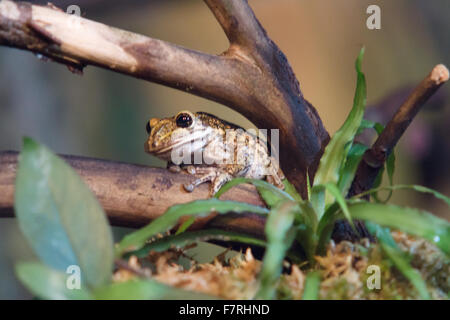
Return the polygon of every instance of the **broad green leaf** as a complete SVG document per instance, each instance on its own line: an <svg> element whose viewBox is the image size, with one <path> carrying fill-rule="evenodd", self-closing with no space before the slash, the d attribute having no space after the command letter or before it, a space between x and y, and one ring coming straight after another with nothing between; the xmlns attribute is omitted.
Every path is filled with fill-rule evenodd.
<svg viewBox="0 0 450 320"><path fill-rule="evenodd" d="M298 211L298 206L297 202L287 201L279 204L276 208L272 209L268 217L265 228L265 231L267 239L267 245L263 260L262 268L259 276L260 286L255 298L258 299L273 299L276 291L276 286L282 270L282 264L286 254L294 239L295 235L295 231L293 227L296 212Z"/></svg>
<svg viewBox="0 0 450 320"><path fill-rule="evenodd" d="M19 263L15 269L17 277L30 292L36 296L43 299L62 300L84 300L91 299L91 296L88 290L84 288L82 283L79 289L75 288L71 289L67 285L67 281L70 280L70 274L67 274L48 267L40 263Z"/></svg>
<svg viewBox="0 0 450 320"><path fill-rule="evenodd" d="M380 191L387 190L412 190L423 193L427 193L431 194L438 199L444 201L450 208L450 198L441 193L438 192L434 190L423 186L417 185L392 185L394 186L379 187L381 188L372 189L366 192L357 195L351 198L353 199L362 197L368 194L371 194L376 193Z"/></svg>
<svg viewBox="0 0 450 320"><path fill-rule="evenodd" d="M139 250L129 253L140 258L148 256L148 253L152 251L160 252L165 251L171 248L182 248L194 243L201 241L205 241L216 240L237 242L254 246L265 247L266 243L264 240L253 237L249 235L216 229L208 229L204 230L186 232L176 235L172 235L157 239L147 244Z"/></svg>
<svg viewBox="0 0 450 320"><path fill-rule="evenodd" d="M40 259L52 268L64 271L71 265L78 265L81 269L83 278L89 286L94 287L108 283L111 279L113 264L113 241L111 231L104 212L94 195L74 170L60 158L43 146L29 138L25 138L23 149L20 155L16 181L15 204L15 211L22 231L33 249Z"/></svg>
<svg viewBox="0 0 450 320"><path fill-rule="evenodd" d="M108 286L100 288L94 292L94 297L98 300L178 300L206 300L217 299L219 298L199 293L176 288L169 286L151 279L136 279L134 280L130 280L126 282L114 283Z"/></svg>
<svg viewBox="0 0 450 320"><path fill-rule="evenodd" d="M290 200L294 200L292 196L286 192L265 181L261 180L245 178L235 178L227 183L215 194L214 198L219 198L223 194L233 187L240 184L246 183L253 184L257 189L259 193L269 208L276 206L280 201Z"/></svg>
<svg viewBox="0 0 450 320"><path fill-rule="evenodd" d="M413 285L419 293L422 299L430 300L430 296L427 289L425 281L422 278L421 274L410 265L409 260L405 253L398 247L395 241L392 237L388 229L380 226L367 220L366 225L369 231L370 232L375 235L378 240L383 251L396 267Z"/></svg>
<svg viewBox="0 0 450 320"><path fill-rule="evenodd" d="M116 246L116 255L119 256L127 251L134 251L143 247L147 240L155 236L160 233L164 233L174 227L180 218L184 216L194 216L196 217L209 215L209 214L214 212L222 214L230 212L249 212L266 215L269 211L265 208L239 202L231 201L224 201L213 198L214 199L200 200L190 202L185 204L175 205L171 207L161 216L156 219L146 226L124 237L122 241Z"/></svg>
<svg viewBox="0 0 450 320"><path fill-rule="evenodd" d="M352 110L342 126L334 135L326 147L314 179L314 185L324 185L328 183L338 184L340 170L344 163L353 142L355 136L363 118L366 102L366 86L365 77L361 70L362 59L364 52L364 48L362 48L356 62L357 80L356 91ZM328 205L332 203L332 196L326 193L325 198L325 206L321 209L325 209ZM324 212L323 210L318 213L320 218Z"/></svg>
<svg viewBox="0 0 450 320"><path fill-rule="evenodd" d="M352 202L348 207L352 218L367 220L388 227L395 228L410 234L424 238L432 242L447 254L450 254L450 223L427 212L416 209L384 204L363 202Z"/></svg>
<svg viewBox="0 0 450 320"><path fill-rule="evenodd" d="M315 271L312 271L307 274L305 281L303 296L303 300L318 300L319 298L320 282L320 276L319 272Z"/></svg>

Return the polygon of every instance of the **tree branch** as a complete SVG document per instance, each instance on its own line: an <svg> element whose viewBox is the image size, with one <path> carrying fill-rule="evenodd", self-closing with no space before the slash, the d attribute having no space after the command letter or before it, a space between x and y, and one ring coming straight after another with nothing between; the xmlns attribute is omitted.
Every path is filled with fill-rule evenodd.
<svg viewBox="0 0 450 320"><path fill-rule="evenodd" d="M449 80L449 71L444 65L440 64L433 68L431 72L413 91L388 123L371 148L366 151L361 162L358 167L349 195L352 196L367 191L372 187L375 180L384 163L411 122L425 103L440 87L444 83Z"/></svg>
<svg viewBox="0 0 450 320"><path fill-rule="evenodd" d="M222 26L230 40L230 48L221 55L211 55L188 49L159 40L121 30L79 17L68 15L53 8L2 0L0 4L0 44L32 51L67 65L72 69L82 70L87 64L97 66L178 89L219 102L232 108L245 116L259 128L280 130L280 164L287 177L302 193L306 194L305 172L314 173L316 165L329 138L316 111L302 96L298 82L285 56L268 37L245 0L205 0Z"/></svg>
<svg viewBox="0 0 450 320"><path fill-rule="evenodd" d="M205 184L199 186L191 193L184 191L182 184L191 182L195 177L188 174L178 173L172 173L165 169L142 166L74 156L62 156L65 161L72 166L94 193L106 212L109 219L114 226L139 227L162 215L170 206L195 200L209 198L209 185ZM193 228L213 227L233 231L263 236L265 219L250 212L238 215L218 216L212 215L197 220ZM15 179L17 168L17 152L0 152L0 217L13 217ZM260 206L265 206L254 187L249 185L241 185L233 188L223 195L220 199L244 202Z"/></svg>
<svg viewBox="0 0 450 320"><path fill-rule="evenodd" d="M205 0L205 2L215 16L217 20L222 27L231 44L239 45L243 49L247 48L254 52L261 51L268 48L270 44L266 33L256 18L253 12L246 1L238 0Z"/></svg>

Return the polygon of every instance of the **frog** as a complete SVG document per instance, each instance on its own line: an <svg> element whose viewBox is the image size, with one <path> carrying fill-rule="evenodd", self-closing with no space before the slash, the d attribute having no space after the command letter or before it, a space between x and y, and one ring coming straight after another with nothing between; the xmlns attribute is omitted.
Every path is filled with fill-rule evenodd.
<svg viewBox="0 0 450 320"><path fill-rule="evenodd" d="M221 119L209 113L203 112L192 112L188 110L184 110L171 117L165 118L151 118L146 125L148 137L145 143L145 152L167 161L167 168L172 172L184 171L198 177L191 182L182 185L187 192L191 192L201 184L211 182L209 195L213 197L225 183L237 177L265 180L279 188L284 189L283 179L284 175L275 158L269 154L266 142L242 127Z"/></svg>

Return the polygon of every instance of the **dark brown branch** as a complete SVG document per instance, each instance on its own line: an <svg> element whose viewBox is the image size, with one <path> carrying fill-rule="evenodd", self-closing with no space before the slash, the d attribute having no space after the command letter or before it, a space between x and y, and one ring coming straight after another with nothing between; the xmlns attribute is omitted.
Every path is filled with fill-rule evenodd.
<svg viewBox="0 0 450 320"><path fill-rule="evenodd" d="M424 104L440 87L444 83L449 80L449 70L441 64L434 67L430 74L417 86L388 123L383 131L370 149L366 151L356 173L349 195L355 195L367 191L372 187L375 180L386 160L409 125Z"/></svg>
<svg viewBox="0 0 450 320"><path fill-rule="evenodd" d="M202 185L198 187L191 193L184 191L183 184L191 181L194 177L187 174L177 173L172 173L165 169L157 168L71 156L62 157L72 166L96 195L113 225L120 226L138 227L146 224L163 214L168 207L177 204L184 203L198 199L205 199L209 197L209 185ZM17 167L17 152L0 152L0 217L14 217L14 186ZM208 224L215 227L233 231L242 231L258 235L264 235L264 220L250 213L226 217L214 216L198 220L195 227L200 228ZM232 189L220 198L225 199L239 201L261 206L264 205L254 187L247 185L241 185Z"/></svg>
<svg viewBox="0 0 450 320"><path fill-rule="evenodd" d="M239 45L242 49L251 48L253 52L261 51L268 48L270 45L265 31L259 23L250 7L246 1L238 0L204 0L222 27L231 44Z"/></svg>
<svg viewBox="0 0 450 320"><path fill-rule="evenodd" d="M312 174L329 137L316 111L302 96L298 82L285 56L268 37L245 0L206 0L230 40L230 48L221 55L211 55L184 48L162 41L107 26L87 19L70 16L53 8L1 0L0 5L0 44L32 51L68 65L72 69L81 69L87 65L93 65L186 91L224 104L243 114L259 128L280 130L280 158L281 166L287 177L305 195L305 174L308 168Z"/></svg>

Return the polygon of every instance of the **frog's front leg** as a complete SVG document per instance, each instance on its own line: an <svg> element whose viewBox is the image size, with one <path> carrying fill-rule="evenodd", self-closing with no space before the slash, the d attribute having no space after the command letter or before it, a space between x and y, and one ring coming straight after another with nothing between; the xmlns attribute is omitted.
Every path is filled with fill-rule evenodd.
<svg viewBox="0 0 450 320"><path fill-rule="evenodd" d="M213 181L212 179L211 192L211 196L215 195L224 184L229 181L232 180L233 176L226 172L222 173L219 173Z"/></svg>
<svg viewBox="0 0 450 320"><path fill-rule="evenodd" d="M191 192L199 185L206 182L211 182L210 196L213 196L224 184L232 179L232 175L226 172L217 171L217 168L210 168L204 175L189 184L185 184L184 187L186 191ZM204 168L201 172L205 172Z"/></svg>
<svg viewBox="0 0 450 320"><path fill-rule="evenodd" d="M203 172L207 171L206 172L202 177L198 178L189 184L184 184L184 187L186 191L191 192L195 189L195 187L203 183L212 181L216 178L217 174L217 169L215 168L209 168L209 170L202 170Z"/></svg>

